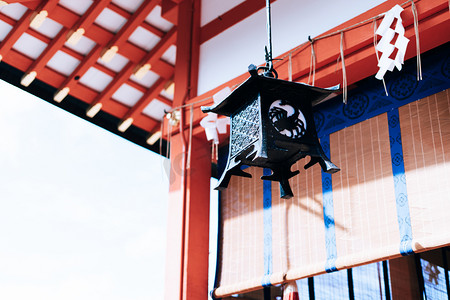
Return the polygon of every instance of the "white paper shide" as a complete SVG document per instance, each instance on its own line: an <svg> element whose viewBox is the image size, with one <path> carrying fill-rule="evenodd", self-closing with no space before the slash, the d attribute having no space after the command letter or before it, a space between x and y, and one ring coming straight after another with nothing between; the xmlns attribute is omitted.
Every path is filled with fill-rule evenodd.
<svg viewBox="0 0 450 300"><path fill-rule="evenodd" d="M379 27L374 34L381 36L381 39L377 45L376 50L383 53L378 63L379 70L375 76L377 79L382 80L387 70L393 71L394 67L401 71L409 39L404 36L405 30L402 24L402 20L400 15L403 10L402 6L396 5L392 9L385 13L385 15ZM391 56L396 49L398 50L393 60ZM396 35L398 35L394 44L392 43ZM394 29L391 28L395 21L395 25Z"/></svg>
<svg viewBox="0 0 450 300"><path fill-rule="evenodd" d="M230 119L228 117L224 118L218 118L217 114L213 113L208 113L206 117L201 120L200 124L205 130L206 135L208 142L213 140L215 144L219 144L219 138L218 134L225 134L227 131L227 127L230 123ZM214 103L218 103L225 99L231 92L231 90L228 86L217 93L213 97Z"/></svg>

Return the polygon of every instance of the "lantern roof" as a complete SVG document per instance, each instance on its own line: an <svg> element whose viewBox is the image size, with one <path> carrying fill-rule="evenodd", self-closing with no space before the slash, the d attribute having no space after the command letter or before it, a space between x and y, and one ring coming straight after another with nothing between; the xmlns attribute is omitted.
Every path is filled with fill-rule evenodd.
<svg viewBox="0 0 450 300"><path fill-rule="evenodd" d="M200 108L204 112L211 112L230 117L230 116L239 111L249 100L253 100L256 95L262 91L270 91L275 93L279 90L288 91L302 95L302 101L311 101L312 104L316 104L322 102L328 98L334 97L339 90L340 84L329 88L321 88L302 83L288 81L266 76L262 74L259 76L256 66L250 64L249 69L250 77L233 91L233 92L220 102L212 106Z"/></svg>

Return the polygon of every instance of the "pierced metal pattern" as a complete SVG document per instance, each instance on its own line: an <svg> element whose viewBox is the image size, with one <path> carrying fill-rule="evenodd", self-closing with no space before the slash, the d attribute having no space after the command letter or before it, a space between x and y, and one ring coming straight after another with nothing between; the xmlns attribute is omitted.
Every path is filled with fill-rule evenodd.
<svg viewBox="0 0 450 300"><path fill-rule="evenodd" d="M253 102L246 107L231 118L232 125L231 128L232 131L230 145L231 143L231 151L230 156L233 157L249 146L259 139L259 129L260 125L259 108L259 98L256 98Z"/></svg>

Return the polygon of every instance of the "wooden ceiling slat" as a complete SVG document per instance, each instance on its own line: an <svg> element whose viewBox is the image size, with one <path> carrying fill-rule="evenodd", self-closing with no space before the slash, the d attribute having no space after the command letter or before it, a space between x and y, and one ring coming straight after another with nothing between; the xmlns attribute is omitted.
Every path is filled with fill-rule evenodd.
<svg viewBox="0 0 450 300"><path fill-rule="evenodd" d="M27 73L34 71L38 73L38 78L40 77L39 74L41 70L45 67L48 62L54 55L57 51L62 50L67 38L69 32L69 28L63 28L53 40L51 40L49 44L42 54L33 63L26 72ZM87 28L92 24L98 15L108 3L111 0L102 0L92 5L88 10L79 20L73 27L79 28L76 26L84 26ZM42 5L42 9L50 9L55 8L58 2L57 0L52 0Z"/></svg>
<svg viewBox="0 0 450 300"><path fill-rule="evenodd" d="M142 92L143 93L145 93L148 89L149 88L145 87L138 83L132 80L128 80L127 83L127 84L136 89Z"/></svg>
<svg viewBox="0 0 450 300"><path fill-rule="evenodd" d="M165 32L144 21L144 22L141 23L141 26L145 29L149 31L157 36L161 38L165 35Z"/></svg>
<svg viewBox="0 0 450 300"><path fill-rule="evenodd" d="M114 79L97 97L91 104L91 106L93 106L98 103L100 103L104 104L104 102L110 99L115 92L122 84L126 82L131 75L135 67L134 63L130 61L117 75Z"/></svg>
<svg viewBox="0 0 450 300"><path fill-rule="evenodd" d="M54 10L57 5L59 1L60 0L45 0L47 1L42 1L40 5L36 8L36 12L39 12L43 10L46 10L50 16L50 13Z"/></svg>
<svg viewBox="0 0 450 300"><path fill-rule="evenodd" d="M27 33L43 42L47 44L49 44L50 43L52 39L46 36L41 33L30 27L26 30L26 34Z"/></svg>
<svg viewBox="0 0 450 300"><path fill-rule="evenodd" d="M158 96L162 89L164 88L167 81L163 78L161 78L149 89L148 89L146 93L139 100L125 115L122 120L126 120L128 118L135 118L137 114L140 114L145 107L154 99Z"/></svg>
<svg viewBox="0 0 450 300"><path fill-rule="evenodd" d="M66 36L68 31L65 27L58 34L50 43L47 47L41 54L31 65L26 71L27 75L30 72L34 71L38 74L38 78L40 77L39 74L41 70L45 67L49 60L53 57L56 52L62 48L66 40Z"/></svg>
<svg viewBox="0 0 450 300"><path fill-rule="evenodd" d="M132 61L136 63L140 62L146 54L147 52L144 50L133 44L128 41L127 40L119 49L119 53L120 53L125 56Z"/></svg>
<svg viewBox="0 0 450 300"><path fill-rule="evenodd" d="M70 48L68 48L64 44L60 50L73 57L77 59L78 60L82 61L84 57L84 55L75 51Z"/></svg>
<svg viewBox="0 0 450 300"><path fill-rule="evenodd" d="M174 26L159 42L155 47L146 54L139 64L140 66L148 63L152 65L166 52L168 48L176 42L177 32L177 27Z"/></svg>
<svg viewBox="0 0 450 300"><path fill-rule="evenodd" d="M120 7L114 3L111 2L108 6L108 8L120 15L126 19L130 19L130 18L132 14L124 9Z"/></svg>
<svg viewBox="0 0 450 300"><path fill-rule="evenodd" d="M17 22L17 21L8 16L4 15L5 14L0 13L0 20L12 26L15 26Z"/></svg>
<svg viewBox="0 0 450 300"><path fill-rule="evenodd" d="M114 77L118 74L117 73L103 65L99 63L98 64L98 60L94 63L93 67L94 67L100 71L101 71L106 74L112 77Z"/></svg>
<svg viewBox="0 0 450 300"><path fill-rule="evenodd" d="M97 98L93 101L92 106L98 103L102 103L109 100L118 88L124 83L128 81L130 77L133 73L141 64L136 64L130 61L124 68ZM158 44L149 52L146 54L141 63L153 62L160 63L159 57L163 53L172 45L176 36L176 28L173 28L164 38L160 40ZM158 95L163 88L163 86L158 90ZM161 79L165 81L167 79Z"/></svg>
<svg viewBox="0 0 450 300"><path fill-rule="evenodd" d="M156 99L167 105L171 106L173 105L172 100L171 100L167 98L162 96L162 95L158 95L154 98Z"/></svg>
<svg viewBox="0 0 450 300"><path fill-rule="evenodd" d="M0 55L3 57L7 56L6 55L17 41L28 28L30 23L30 18L34 11L28 10L25 13L12 29L1 43L0 46Z"/></svg>
<svg viewBox="0 0 450 300"><path fill-rule="evenodd" d="M160 121L154 122L154 120L148 116L144 114L139 114L133 122L133 125L138 127L150 133L154 132L160 129Z"/></svg>
<svg viewBox="0 0 450 300"><path fill-rule="evenodd" d="M112 39L109 42L107 48L114 46L118 46L120 50L121 45L127 41L129 37L135 30L145 19L157 4L158 0L152 0L150 1L144 1L135 13L131 15L126 24L120 29L118 33L114 35Z"/></svg>
<svg viewBox="0 0 450 300"><path fill-rule="evenodd" d="M64 88L65 87L69 87L70 91L71 90L75 87L78 82L78 79L82 77L88 70L91 66L93 66L98 59L99 56L102 49L102 46L98 45L91 50L89 54L84 57L84 58L74 71L73 71L71 75L67 77L63 83L59 86L59 90Z"/></svg>
<svg viewBox="0 0 450 300"><path fill-rule="evenodd" d="M89 29L94 22L98 16L104 9L106 7L107 7L111 0L98 0L91 4L91 5L88 9L78 20L73 26L69 27L70 28L75 31L80 28L82 28L86 31Z"/></svg>
<svg viewBox="0 0 450 300"><path fill-rule="evenodd" d="M74 28L79 16L75 13L60 5L57 5L51 18L65 27ZM97 43L103 46L107 45L113 38L114 34L102 27L94 23L93 23L90 28L86 31L85 36ZM140 62L145 55L146 51L133 44L128 41L126 41L119 50L119 53L136 63ZM169 78L173 73L173 66L163 61L158 61L153 64L152 69L154 72L165 78ZM28 2L23 4L30 8L32 2Z"/></svg>
<svg viewBox="0 0 450 300"><path fill-rule="evenodd" d="M172 65L162 60L159 59L153 63L152 66L151 70L159 75L164 78L169 79L173 77L175 67Z"/></svg>
<svg viewBox="0 0 450 300"><path fill-rule="evenodd" d="M30 2L38 3L42 2L38 0L39 1L35 0L8 0L4 2L7 2L8 4L17 3L23 3Z"/></svg>
<svg viewBox="0 0 450 300"><path fill-rule="evenodd" d="M165 35L165 32L148 23L144 21L139 25L141 26L152 33L161 38ZM110 9L127 19L128 19L133 15L122 8L113 3L112 3L107 7Z"/></svg>
<svg viewBox="0 0 450 300"><path fill-rule="evenodd" d="M58 4L55 8L51 18L58 23L68 28L73 28L80 17L75 13L64 7ZM93 23L87 31L86 30L85 36L94 41L94 42L103 46L107 45L112 39L115 34L98 25ZM118 52L123 53L123 55L136 62L140 60L145 55L146 51L142 49L137 46L132 44L127 41L124 43L123 48L128 50L126 51L121 50ZM28 7L34 7L30 4L34 2L28 2L23 4ZM133 52L128 56L128 51Z"/></svg>

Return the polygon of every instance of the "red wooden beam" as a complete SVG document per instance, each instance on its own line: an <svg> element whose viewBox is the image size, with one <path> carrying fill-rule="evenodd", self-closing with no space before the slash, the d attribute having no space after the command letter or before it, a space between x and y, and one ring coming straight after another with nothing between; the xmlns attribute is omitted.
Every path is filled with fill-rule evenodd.
<svg viewBox="0 0 450 300"><path fill-rule="evenodd" d="M167 81L166 79L162 78L160 78L151 88L147 90L147 91L141 98L125 115L122 120L123 121L127 119L127 118L131 118L135 119L136 115L140 114L147 105L156 98L164 87ZM159 122L159 120L156 121Z"/></svg>
<svg viewBox="0 0 450 300"><path fill-rule="evenodd" d="M208 296L207 285L208 281L209 221L209 205L210 151L208 145L196 138L192 139L192 161L191 166L196 166L188 169L186 165L187 153L187 131L182 131L171 139L171 183L169 191L170 202L169 213L173 221L168 224L167 257L166 262L165 299L194 300L206 300ZM198 69L200 29L200 0L185 0L179 4L178 21L177 49L176 66L174 78L175 87L174 106L183 104L190 97L195 96L198 76ZM181 113L181 129L187 124L185 115Z"/></svg>
<svg viewBox="0 0 450 300"><path fill-rule="evenodd" d="M129 12L120 7L114 3L111 2L108 6L108 8L115 12L126 19L128 19L130 18L132 14Z"/></svg>
<svg viewBox="0 0 450 300"><path fill-rule="evenodd" d="M154 64L158 61L168 48L175 43L177 36L177 28L175 25L159 42L149 53L145 55L145 56L138 65L138 67L147 64L153 65Z"/></svg>
<svg viewBox="0 0 450 300"><path fill-rule="evenodd" d="M59 1L60 0L44 0L46 1L42 1L38 7L36 9L37 13L38 12L42 10L47 10L50 16L51 11L55 8Z"/></svg>
<svg viewBox="0 0 450 300"><path fill-rule="evenodd" d="M167 105L172 106L173 103L172 100L169 99L160 95L158 95L157 94L156 99Z"/></svg>
<svg viewBox="0 0 450 300"><path fill-rule="evenodd" d="M65 27L72 28L76 28L76 24L80 17L75 13L62 6L57 5L51 18ZM85 36L91 39L97 43L103 46L107 45L113 38L114 34L108 31L97 24L93 23L85 34ZM125 41L119 51L122 54L133 62L138 63L143 59L147 52L146 51L127 41ZM165 78L170 79L173 73L173 66L161 60L158 60L152 64L152 71ZM33 7L31 4L27 4L28 7ZM95 16L93 12L91 16Z"/></svg>
<svg viewBox="0 0 450 300"><path fill-rule="evenodd" d="M67 87L71 90L75 87L78 82L79 78L81 78L88 70L92 65L94 65L100 55L100 53L102 49L101 45L97 45L89 52L91 53L87 54L70 76L67 77L62 84L63 85L59 85L59 90L64 88ZM80 99L84 100L83 98Z"/></svg>
<svg viewBox="0 0 450 300"><path fill-rule="evenodd" d="M30 0L5 0L7 1L3 1L9 4L15 3L19 3L34 2L39 2L39 3L42 1Z"/></svg>
<svg viewBox="0 0 450 300"><path fill-rule="evenodd" d="M66 37L68 30L69 29L63 28L58 34L50 43L47 47L41 54L29 67L25 73L27 74L33 71L34 71L39 74L41 70L45 67L48 62L54 55L58 50L60 50L66 41Z"/></svg>
<svg viewBox="0 0 450 300"><path fill-rule="evenodd" d="M77 21L79 20L80 16L66 8L60 5L57 5L52 14L51 18L55 21L68 28L73 28ZM104 46L108 44L113 38L115 34L98 25L93 23L89 29L84 35L89 38L98 44ZM119 52L123 54L131 60L135 62L139 62L143 58L146 53L146 51L131 43L127 41L125 41ZM23 4L29 8L34 10L35 6L31 5L35 2L28 2ZM166 65L170 66L169 64Z"/></svg>
<svg viewBox="0 0 450 300"><path fill-rule="evenodd" d="M76 23L71 26L66 26L68 27L75 31L80 28L82 28L86 31L89 29L94 22L98 16L110 2L112 0L99 0L94 2L93 2L86 12L76 21Z"/></svg>
<svg viewBox="0 0 450 300"><path fill-rule="evenodd" d="M164 36L165 32L148 23L143 21L140 25L141 26L152 33L161 38ZM128 19L133 15L122 8L111 2L108 8L125 18Z"/></svg>
<svg viewBox="0 0 450 300"><path fill-rule="evenodd" d="M33 63L32 59L27 57L13 49L12 49L5 58L4 61L9 64L23 71L27 70L29 66ZM52 86L64 86L63 84L66 79L66 77L47 67L45 67L41 72L40 80ZM78 83L71 93L71 95L87 103L91 103L98 95L98 93L90 88ZM123 104L115 101L108 101L102 108L102 110L120 119L129 111L129 108ZM146 131L151 132L155 127L156 122L146 115L142 114L138 114L134 123L133 124ZM74 81L75 85L78 81Z"/></svg>
<svg viewBox="0 0 450 300"><path fill-rule="evenodd" d="M176 3L171 0L161 0L161 13L162 17L176 25L177 25L178 13L178 7L177 3Z"/></svg>
<svg viewBox="0 0 450 300"><path fill-rule="evenodd" d="M373 24L370 22L364 25L348 31L344 32L345 46L345 57L359 52L368 47L374 54L373 43ZM339 51L340 35L335 35L314 43L317 61L316 66L316 77L321 68L336 67L336 59L339 55ZM396 4L402 4L402 0L388 1L351 20L344 23L337 27L321 35L324 35L360 22L386 11ZM428 22L427 18L442 10L448 9L448 2L441 0L429 0L426 5L422 2L417 3L420 24ZM402 15L403 24L406 30L405 37L406 35L412 42L415 38L413 23L413 17L410 6L408 4ZM309 63L293 63L293 78L297 80L303 79L309 71ZM355 78L350 84L368 76L362 77L365 74L376 73L377 68L376 63L360 68L361 74L355 73L349 75ZM310 49L309 45L305 48L301 49L294 59L298 61L305 61L310 59ZM316 85L324 87L339 83L338 79L340 75L333 71L336 75L333 81L325 81L319 76L316 81ZM414 43L410 42L405 59L415 56ZM277 67L284 78L287 78L287 61L278 65L282 68ZM442 37L436 37L436 40L446 40ZM424 30L423 26L419 25L419 31ZM375 60L375 56L368 53Z"/></svg>
<svg viewBox="0 0 450 300"><path fill-rule="evenodd" d="M140 67L140 64L136 64L130 61L124 68L96 99L91 103L91 106L108 101L115 92L121 85L127 81L136 69ZM141 63L151 62L160 62L159 57L173 44L176 33L176 28L173 28L173 30L169 31L164 38L160 40L158 44L149 52L145 55ZM163 87L158 90L158 94L160 93Z"/></svg>
<svg viewBox="0 0 450 300"><path fill-rule="evenodd" d="M126 24L122 27L118 33L114 35L108 43L106 48L110 49L111 47L115 46L120 48L128 39L129 37L135 30L145 19L157 4L157 0L152 0L148 1L144 1L135 13L131 15Z"/></svg>
<svg viewBox="0 0 450 300"><path fill-rule="evenodd" d="M141 26L145 29L149 31L157 36L161 38L164 36L165 32L148 23L144 21L145 22L142 22L140 26Z"/></svg>
<svg viewBox="0 0 450 300"><path fill-rule="evenodd" d="M0 20L1 20L6 23L12 26L15 26L17 22L17 21L8 16L4 15L5 14L0 13Z"/></svg>
<svg viewBox="0 0 450 300"><path fill-rule="evenodd" d="M200 45L212 38L218 35L227 29L255 13L261 9L265 7L265 1L259 0L247 0L236 6L222 15L211 21L207 24L201 28ZM272 3L276 1L277 0L272 0Z"/></svg>
<svg viewBox="0 0 450 300"><path fill-rule="evenodd" d="M195 1L191 0L183 3L185 11L184 11L178 15L178 27L179 32L177 38L176 70L174 80L175 85L174 102L174 106L182 105L187 99L194 97L197 93L199 53L200 20L194 8Z"/></svg>
<svg viewBox="0 0 450 300"><path fill-rule="evenodd" d="M92 107L98 103L103 103L108 100L111 99L112 96L121 85L127 81L132 74L133 70L135 66L133 62L130 61L117 75L111 82L94 100L91 104Z"/></svg>
<svg viewBox="0 0 450 300"><path fill-rule="evenodd" d="M192 140L191 151L191 168L186 169L186 157L181 135L177 135L171 139L171 160L168 213L170 220L167 227L166 267L165 278L166 289L165 300L206 300L208 296L207 286L209 225L209 203L211 168L211 156L208 144L195 138ZM186 293L179 295L180 289L177 285L179 280L174 272L168 272L179 268L190 280L185 287ZM200 293L194 294L191 289L193 285ZM180 257L180 253L186 258Z"/></svg>
<svg viewBox="0 0 450 300"><path fill-rule="evenodd" d="M29 26L29 20L34 11L28 10L27 10L20 20L18 20L16 24L13 28L8 34L5 38L0 44L0 58L3 57L3 59L17 41L28 28Z"/></svg>

